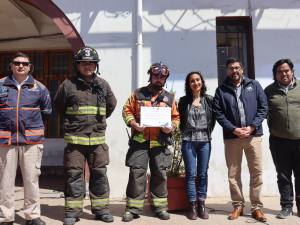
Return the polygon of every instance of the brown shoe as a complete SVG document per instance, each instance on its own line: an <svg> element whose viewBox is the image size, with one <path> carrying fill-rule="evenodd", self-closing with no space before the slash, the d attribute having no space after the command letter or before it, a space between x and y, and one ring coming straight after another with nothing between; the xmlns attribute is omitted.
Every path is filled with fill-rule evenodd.
<svg viewBox="0 0 300 225"><path fill-rule="evenodd" d="M267 220L262 211L260 210L262 209L258 209L253 212L252 213L252 217L261 222L266 222Z"/></svg>
<svg viewBox="0 0 300 225"><path fill-rule="evenodd" d="M228 220L232 220L236 219L241 215L242 217L243 213L243 208L239 206L240 207L235 207L232 213L230 215L229 213Z"/></svg>

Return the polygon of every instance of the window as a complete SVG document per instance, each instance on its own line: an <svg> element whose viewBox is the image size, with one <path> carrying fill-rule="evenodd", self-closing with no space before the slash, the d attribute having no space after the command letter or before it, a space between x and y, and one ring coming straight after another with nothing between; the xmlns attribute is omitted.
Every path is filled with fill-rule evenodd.
<svg viewBox="0 0 300 225"><path fill-rule="evenodd" d="M51 51L21 51L28 55L33 66L34 66L34 70L32 74L34 78L44 84L47 88L49 90L52 102L52 113L49 119L45 123L45 137L52 138L56 138L63 137L64 133L64 122L59 116L53 103L53 99L61 83L66 79L75 75L75 72L73 64L73 52L70 50L55 50ZM13 56L16 52L0 52L0 68L1 72L0 79L9 75L8 66Z"/></svg>
<svg viewBox="0 0 300 225"><path fill-rule="evenodd" d="M227 76L226 69L226 62L228 58L233 57L239 58L242 62L244 66L244 75L250 78L255 79L254 68L253 43L252 26L252 19L249 17L216 17L217 47L217 52L218 74L218 84L220 85L224 80Z"/></svg>

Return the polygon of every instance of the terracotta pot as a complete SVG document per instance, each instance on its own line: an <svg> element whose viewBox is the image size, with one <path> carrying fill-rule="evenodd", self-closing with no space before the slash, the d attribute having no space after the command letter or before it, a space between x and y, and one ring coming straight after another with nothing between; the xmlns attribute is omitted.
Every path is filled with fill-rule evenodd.
<svg viewBox="0 0 300 225"><path fill-rule="evenodd" d="M167 200L168 198L168 211L181 210L185 210L189 208L189 202L187 198L185 184L185 179L186 178L183 177L179 178L168 178L167 183L168 195ZM151 176L148 172L147 176L148 184L148 193L147 198L149 203L151 204L150 184L150 178Z"/></svg>

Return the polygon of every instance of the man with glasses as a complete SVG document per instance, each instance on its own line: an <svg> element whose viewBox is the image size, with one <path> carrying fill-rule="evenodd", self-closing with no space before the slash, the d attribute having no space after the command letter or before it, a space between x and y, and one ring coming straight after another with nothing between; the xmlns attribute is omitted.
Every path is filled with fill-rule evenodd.
<svg viewBox="0 0 300 225"><path fill-rule="evenodd" d="M91 201L91 212L96 215L96 219L105 222L113 222L113 217L109 211L109 196L110 190L107 175L107 166L109 163L109 157L108 146L105 141L105 133L107 125L106 120L114 111L117 101L108 82L98 76L95 72L96 68L98 74L98 63L100 60L95 49L85 46L78 51L74 58L77 75L64 81L59 88L54 98L54 102L57 110L60 115L65 121L65 127L64 142L69 144L64 148L64 166L67 173L67 179L65 189L65 209L66 217L64 221L64 225L73 225L77 221L82 214L83 203L85 195L85 178L84 174L85 162L87 161L90 172L89 190Z"/></svg>
<svg viewBox="0 0 300 225"><path fill-rule="evenodd" d="M282 209L277 215L276 217L280 219L284 219L293 214L293 201L294 197L293 190L292 173L294 173L295 180L296 204L298 212L297 213L298 217L300 217L300 140L300 115L299 111L300 105L300 81L294 77L294 66L290 59L281 59L276 62L273 67L273 76L274 82L264 89L268 100L268 114L267 119L270 135L269 139L270 149L277 173L277 179L279 192L281 197L280 202Z"/></svg>
<svg viewBox="0 0 300 225"><path fill-rule="evenodd" d="M224 81L216 90L214 101L214 112L217 120L223 129L223 134L225 149L225 156L228 169L228 176L232 201L234 209L228 218L230 220L237 219L239 215L243 215L243 210L245 202L242 189L241 170L243 151L244 150L247 161L250 174L250 196L252 216L259 221L266 222L267 220L260 208L264 206L261 201L261 190L263 182L262 177L262 158L261 135L263 135L262 124L267 114L267 98L260 84L256 81L243 76L243 66L240 60L235 58L229 58L226 63L228 77Z"/></svg>
<svg viewBox="0 0 300 225"><path fill-rule="evenodd" d="M150 84L149 85L138 89L133 92L123 107L123 119L127 126L131 127L132 133L130 141L130 147L126 156L126 166L130 167L130 171L126 194L127 195L126 208L126 212L122 220L126 222L132 221L134 218L138 218L143 211L143 206L146 192L147 180L147 169L149 164L151 173L150 186L151 202L151 209L160 219L165 220L170 219L170 215L166 212L168 204L167 199L168 192L167 189L167 183L166 168L170 167L172 162L172 156L170 151L166 146L172 144L172 136L171 132L179 129L179 116L174 97L168 92L163 89L169 74L168 67L161 63L153 63L148 71ZM156 127L146 127L141 124L141 107L171 107L171 122L168 126Z"/></svg>
<svg viewBox="0 0 300 225"><path fill-rule="evenodd" d="M40 202L38 178L41 172L40 170L43 151L44 133L44 127L43 123L50 115L52 110L50 96L49 92L45 86L32 78L33 67L28 56L19 52L13 56L9 66L10 70L10 75L0 80L0 177L0 225L13 225L15 215L14 202L14 187L16 172L19 163L22 172L24 191L24 205L23 209L26 221L26 225L45 225L45 222L40 219Z"/></svg>

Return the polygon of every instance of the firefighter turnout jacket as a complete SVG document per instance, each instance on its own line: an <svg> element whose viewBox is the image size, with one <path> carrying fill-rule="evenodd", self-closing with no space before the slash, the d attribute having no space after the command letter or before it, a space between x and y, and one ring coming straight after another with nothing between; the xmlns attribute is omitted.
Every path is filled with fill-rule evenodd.
<svg viewBox="0 0 300 225"><path fill-rule="evenodd" d="M48 90L44 85L37 81L28 73L28 79L21 85L19 90L16 85L11 74L7 77L0 79L0 145L4 146L13 145L17 145L36 144L44 142L44 127L43 123L50 115L52 111L50 95Z"/></svg>
<svg viewBox="0 0 300 225"><path fill-rule="evenodd" d="M83 78L79 74L64 81L59 88L54 98L55 105L58 112L65 120L65 131L64 142L72 144L87 145L99 145L105 143L105 133L107 125L106 122L106 118L110 117L115 108L117 101L107 81L99 77L95 74L92 82L90 83L85 82Z"/></svg>
<svg viewBox="0 0 300 225"><path fill-rule="evenodd" d="M123 108L123 118L126 124L130 127L133 122L140 123L140 107L171 107L171 120L172 126L174 126L176 131L179 129L179 125L180 119L179 113L177 109L174 97L168 92L163 89L157 93L148 86L140 88L134 91L129 98L125 104ZM162 128L156 127L146 127L144 131L142 132L135 131L135 130L132 126L131 130L132 134L134 133L133 141L134 140L138 142L142 143L148 140L150 141L150 148L158 146L162 146L158 142L158 135Z"/></svg>

